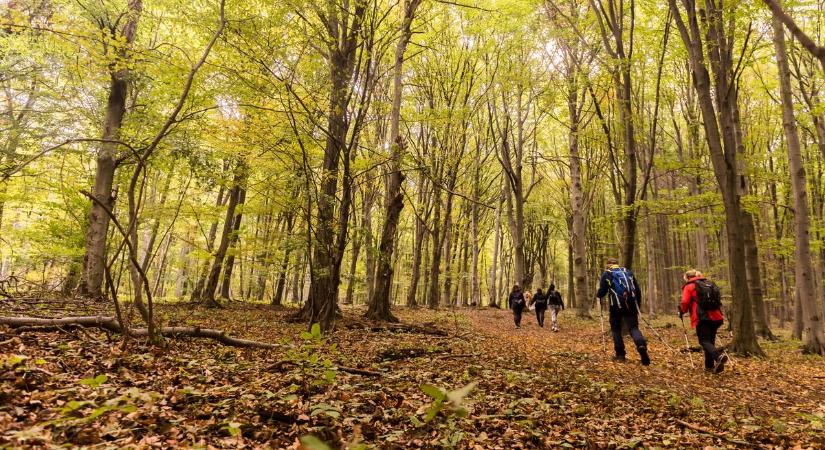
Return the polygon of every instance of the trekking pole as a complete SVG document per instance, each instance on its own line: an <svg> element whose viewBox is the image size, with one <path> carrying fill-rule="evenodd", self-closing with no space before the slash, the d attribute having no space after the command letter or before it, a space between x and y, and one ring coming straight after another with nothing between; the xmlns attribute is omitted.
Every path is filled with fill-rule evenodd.
<svg viewBox="0 0 825 450"><path fill-rule="evenodd" d="M671 352L678 353L672 346L668 344L658 331L650 324L650 322L645 319L641 312L640 302L637 298L636 301L639 317L641 317L644 322L650 329L662 342Z"/></svg>
<svg viewBox="0 0 825 450"><path fill-rule="evenodd" d="M686 345L686 350L688 353L691 364L692 367L695 368L695 364L693 359L692 357L692 353L690 348L685 325L683 317L683 316L680 312L680 320L682 325L683 333Z"/></svg>
<svg viewBox="0 0 825 450"><path fill-rule="evenodd" d="M728 356L728 362L729 362L731 366L735 365L733 359L729 353L728 354L727 349L728 345L724 342L723 343L722 335L717 333L717 337L719 341L723 348L722 353Z"/></svg>
<svg viewBox="0 0 825 450"><path fill-rule="evenodd" d="M601 337L603 353L606 353L605 331L604 326L603 314L602 309L603 309L601 299L596 299L599 303L600 320L601 332Z"/></svg>

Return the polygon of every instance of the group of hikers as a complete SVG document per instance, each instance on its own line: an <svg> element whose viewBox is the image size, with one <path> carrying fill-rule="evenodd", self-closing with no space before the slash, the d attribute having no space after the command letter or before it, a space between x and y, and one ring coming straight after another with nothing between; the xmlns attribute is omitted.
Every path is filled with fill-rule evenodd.
<svg viewBox="0 0 825 450"><path fill-rule="evenodd" d="M600 317L603 321L601 299L607 297L609 304L608 313L610 329L614 346L613 361L626 362L626 352L622 332L623 325L626 326L639 354L642 365L647 366L651 363L647 342L639 327L639 316L641 308L642 295L640 286L632 272L621 266L616 258L608 258L599 282L596 298L600 303ZM691 326L695 329L698 340L704 354L705 371L715 373L722 372L729 357L716 347L716 335L724 320L721 308L721 295L718 287L697 270L692 269L684 272L684 282L681 301L677 307L680 320L685 313L690 315ZM523 291L519 285L514 286L508 298L509 307L513 310L515 327L520 329L524 308L535 309L537 321L540 327L544 327L544 315L547 308L551 310L552 331L558 332L558 313L565 308L561 295L552 283L546 293L539 288L534 295L529 290ZM602 335L604 340L604 329Z"/></svg>

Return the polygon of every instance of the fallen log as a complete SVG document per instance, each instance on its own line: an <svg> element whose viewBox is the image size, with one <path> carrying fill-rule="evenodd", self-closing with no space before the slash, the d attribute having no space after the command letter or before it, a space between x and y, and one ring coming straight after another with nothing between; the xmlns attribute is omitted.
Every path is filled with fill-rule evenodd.
<svg viewBox="0 0 825 450"><path fill-rule="evenodd" d="M50 319L27 317L0 317L0 325L6 325L14 329L18 329L22 332L29 331L49 331L60 330L66 327L73 327L96 328L117 333L122 333L122 328L114 317L100 316L81 316ZM250 340L231 337L221 330L196 327L179 327L163 327L159 330L162 336L170 338L186 337L211 339L229 346L247 348L278 349L279 345ZM132 328L129 332L129 337L149 337L149 331L145 328Z"/></svg>

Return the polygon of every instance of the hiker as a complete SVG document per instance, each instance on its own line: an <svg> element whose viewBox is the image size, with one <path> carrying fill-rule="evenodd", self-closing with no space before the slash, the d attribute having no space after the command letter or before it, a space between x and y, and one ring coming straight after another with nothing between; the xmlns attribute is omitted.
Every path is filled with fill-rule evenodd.
<svg viewBox="0 0 825 450"><path fill-rule="evenodd" d="M615 355L612 360L619 362L624 362L626 357L625 347L622 335L622 322L627 325L641 359L642 365L646 366L651 363L647 349L647 343L639 328L638 321L639 309L641 305L641 290L632 272L624 267L619 266L617 258L607 258L606 263L606 269L601 278L596 298L601 299L607 295L610 303L609 310L609 320L614 346Z"/></svg>
<svg viewBox="0 0 825 450"><path fill-rule="evenodd" d="M686 313L690 314L691 326L695 328L698 340L704 352L705 364L705 370L709 372L718 373L722 372L728 360L728 355L722 353L716 348L715 343L717 332L725 320L721 310L721 297L719 289L712 281L707 280L699 270L692 269L685 272L684 279L685 283L682 290L682 298L679 308L680 319Z"/></svg>
<svg viewBox="0 0 825 450"><path fill-rule="evenodd" d="M531 300L535 310L537 321L540 327L544 327L545 317L545 311L547 310L548 300L547 293L546 295L540 287L536 293Z"/></svg>
<svg viewBox="0 0 825 450"><path fill-rule="evenodd" d="M513 311L516 328L520 328L522 316L523 311L526 305L526 301L524 295L521 291L520 287L517 283L513 288L508 298L508 302L510 307Z"/></svg>
<svg viewBox="0 0 825 450"><path fill-rule="evenodd" d="M551 313L551 326L553 332L559 332L558 323L558 315L560 311L564 309L564 305L561 293L555 290L555 285L551 284L548 291L547 296L549 306Z"/></svg>

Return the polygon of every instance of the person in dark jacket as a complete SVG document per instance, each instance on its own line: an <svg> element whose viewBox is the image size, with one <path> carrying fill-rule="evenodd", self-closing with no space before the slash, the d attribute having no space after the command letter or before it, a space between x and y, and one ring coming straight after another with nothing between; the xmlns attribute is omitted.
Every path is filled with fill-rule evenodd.
<svg viewBox="0 0 825 450"><path fill-rule="evenodd" d="M523 310L525 309L526 305L525 297L524 296L519 285L514 285L514 286L508 298L508 302L510 307L513 311L514 316L514 320L516 328L520 328Z"/></svg>
<svg viewBox="0 0 825 450"><path fill-rule="evenodd" d="M553 332L559 332L558 323L558 315L560 311L564 309L564 305L561 293L555 290L555 285L551 284L547 293L548 303L551 313L551 326Z"/></svg>
<svg viewBox="0 0 825 450"><path fill-rule="evenodd" d="M606 262L606 269L601 277L598 290L596 295L598 299L608 296L610 304L609 311L609 320L614 346L615 355L613 359L619 362L624 362L626 357L625 347L622 335L622 322L627 325L641 359L641 363L646 366L651 363L647 349L647 342L639 329L638 320L639 309L641 305L641 289L632 272L623 267L619 266L617 258L608 258Z"/></svg>
<svg viewBox="0 0 825 450"><path fill-rule="evenodd" d="M693 269L686 271L683 278L685 282L682 291L682 298L679 309L680 317L689 312L691 320L691 326L695 328L698 340L704 352L706 370L715 373L722 372L729 356L720 352L715 345L717 332L723 323L724 317L721 309L717 309L705 311L699 305L699 301L696 282L707 279L697 270Z"/></svg>
<svg viewBox="0 0 825 450"><path fill-rule="evenodd" d="M540 327L544 327L545 317L545 312L547 309L548 303L548 299L547 294L544 293L543 290L539 288L531 299L532 303L535 307L535 311L538 323Z"/></svg>

